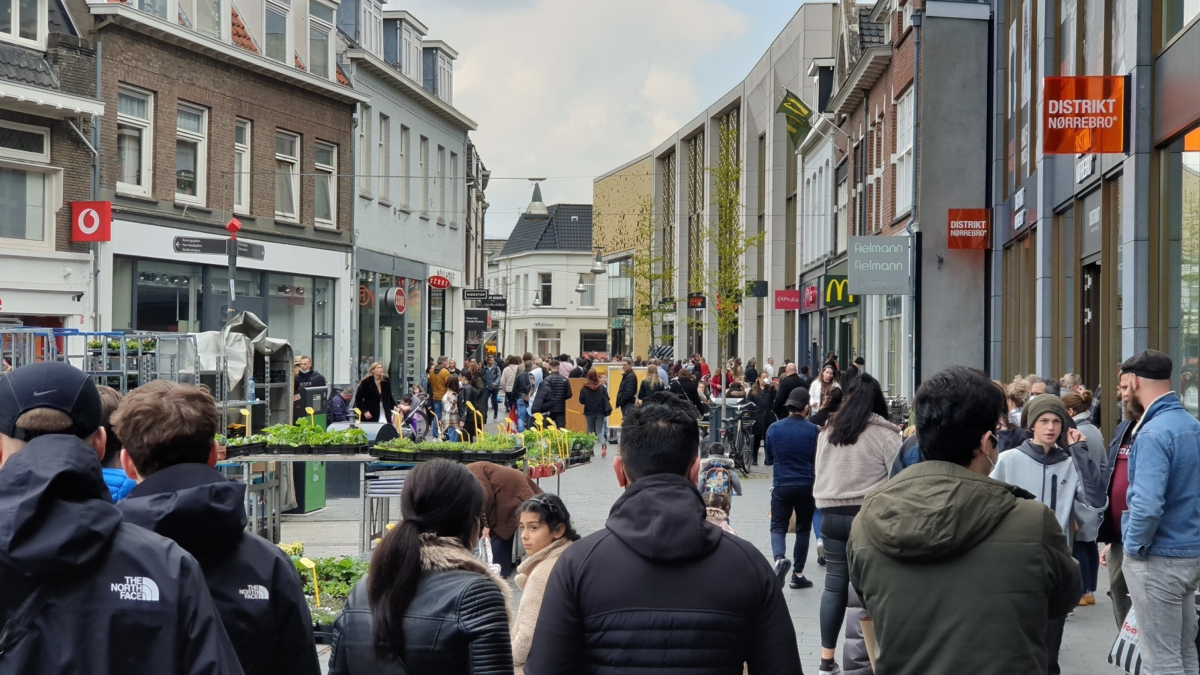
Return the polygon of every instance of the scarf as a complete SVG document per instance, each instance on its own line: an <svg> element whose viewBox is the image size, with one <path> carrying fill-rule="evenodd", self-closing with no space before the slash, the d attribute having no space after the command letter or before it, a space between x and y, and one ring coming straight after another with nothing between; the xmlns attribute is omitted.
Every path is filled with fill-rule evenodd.
<svg viewBox="0 0 1200 675"><path fill-rule="evenodd" d="M554 541L544 549L525 558L518 567L514 581L519 589L524 590L529 577L535 567L546 560L556 560L571 542L565 536Z"/></svg>

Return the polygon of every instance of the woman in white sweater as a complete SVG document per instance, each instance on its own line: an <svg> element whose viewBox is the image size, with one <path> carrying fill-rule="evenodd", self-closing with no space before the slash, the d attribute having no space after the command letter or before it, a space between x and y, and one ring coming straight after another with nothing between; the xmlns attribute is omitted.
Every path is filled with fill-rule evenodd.
<svg viewBox="0 0 1200 675"><path fill-rule="evenodd" d="M836 672L835 649L847 608L849 588L846 548L851 526L866 495L887 481L890 467L902 443L899 428L887 420L888 408L878 380L865 373L849 382L842 406L826 425L818 438L813 493L815 504L823 513L821 532L827 563L825 586L820 607L821 665L818 672Z"/></svg>
<svg viewBox="0 0 1200 675"><path fill-rule="evenodd" d="M812 383L810 387L810 403L811 409L815 411L820 409L828 392L835 388L841 388L837 380L837 375L833 365L826 365L822 369L819 375Z"/></svg>
<svg viewBox="0 0 1200 675"><path fill-rule="evenodd" d="M527 661L545 590L551 572L561 553L573 542L581 538L572 527L569 513L562 500L556 494L546 493L529 499L520 507L521 539L528 555L518 567L515 582L523 593L512 634L513 661L516 675L523 673L523 666Z"/></svg>

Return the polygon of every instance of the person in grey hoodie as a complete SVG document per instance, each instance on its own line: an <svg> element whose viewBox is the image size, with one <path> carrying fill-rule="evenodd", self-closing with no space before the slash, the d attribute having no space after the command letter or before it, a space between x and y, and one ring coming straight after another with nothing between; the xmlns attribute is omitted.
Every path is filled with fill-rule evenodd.
<svg viewBox="0 0 1200 675"><path fill-rule="evenodd" d="M1023 416L1032 437L1016 449L1001 453L990 477L1027 490L1053 511L1070 548L1077 536L1082 540L1094 540L1107 502L1104 481L1098 468L1089 456L1086 438L1079 430L1067 428L1068 410L1059 397L1042 393L1026 405ZM1059 674L1058 654L1065 622L1063 618L1051 620L1048 627L1047 645L1050 675Z"/></svg>

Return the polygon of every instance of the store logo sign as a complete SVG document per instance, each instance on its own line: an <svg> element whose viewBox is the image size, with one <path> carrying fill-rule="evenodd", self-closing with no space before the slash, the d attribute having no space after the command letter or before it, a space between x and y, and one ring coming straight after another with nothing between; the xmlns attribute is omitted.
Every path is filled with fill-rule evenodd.
<svg viewBox="0 0 1200 675"><path fill-rule="evenodd" d="M106 242L111 240L112 204L107 201L94 201L92 202L72 202L72 223L71 242Z"/></svg>
<svg viewBox="0 0 1200 675"><path fill-rule="evenodd" d="M948 209L948 231L947 235L948 249L956 250L979 250L988 248L988 239L990 224L990 211L986 209Z"/></svg>
<svg viewBox="0 0 1200 675"><path fill-rule="evenodd" d="M428 282L429 286L435 289L443 290L448 288L452 285L450 279L439 275L435 275L428 278Z"/></svg>
<svg viewBox="0 0 1200 675"><path fill-rule="evenodd" d="M802 312L810 312L819 309L820 305L820 294L817 285L811 285L804 287L802 293Z"/></svg>
<svg viewBox="0 0 1200 675"><path fill-rule="evenodd" d="M908 237L888 236L848 237L848 267L849 291L856 295L908 294L910 288L909 263L909 241Z"/></svg>
<svg viewBox="0 0 1200 675"><path fill-rule="evenodd" d="M849 282L847 276L843 275L826 275L824 279L824 302L827 307L845 307L857 305L857 299L848 293Z"/></svg>
<svg viewBox="0 0 1200 675"><path fill-rule="evenodd" d="M1068 154L1123 153L1126 149L1125 121L1126 111L1126 78L1122 76L1082 76L1078 77L1045 77L1043 87L1043 154Z"/></svg>
<svg viewBox="0 0 1200 675"><path fill-rule="evenodd" d="M777 290L774 294L774 306L775 310L794 311L800 308L800 290Z"/></svg>

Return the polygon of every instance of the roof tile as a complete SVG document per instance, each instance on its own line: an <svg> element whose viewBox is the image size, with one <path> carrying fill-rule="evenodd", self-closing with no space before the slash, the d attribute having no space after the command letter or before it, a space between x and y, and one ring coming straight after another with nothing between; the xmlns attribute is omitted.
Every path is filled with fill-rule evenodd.
<svg viewBox="0 0 1200 675"><path fill-rule="evenodd" d="M246 51L256 54L260 53L239 14L235 7L231 7L232 17L232 37L234 45Z"/></svg>
<svg viewBox="0 0 1200 675"><path fill-rule="evenodd" d="M53 69L42 55L16 46L0 44L0 78L12 81L55 90L59 89L59 81Z"/></svg>
<svg viewBox="0 0 1200 675"><path fill-rule="evenodd" d="M505 256L531 251L592 251L592 206L585 204L555 204L547 207L549 217L530 217L522 214L499 255Z"/></svg>

